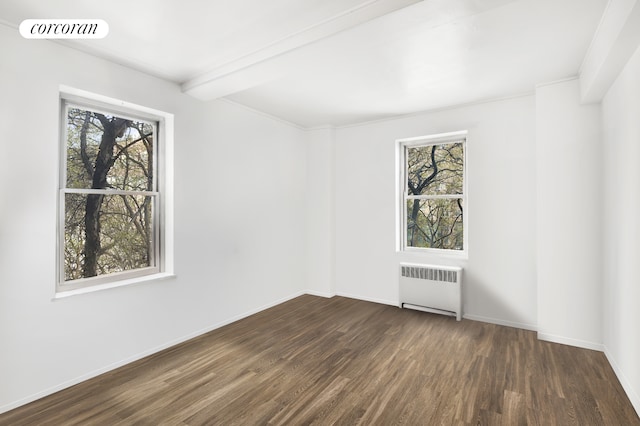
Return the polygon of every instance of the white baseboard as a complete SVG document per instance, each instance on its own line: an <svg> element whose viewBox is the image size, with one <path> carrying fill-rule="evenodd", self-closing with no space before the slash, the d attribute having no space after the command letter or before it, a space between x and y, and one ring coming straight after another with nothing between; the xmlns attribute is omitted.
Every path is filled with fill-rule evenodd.
<svg viewBox="0 0 640 426"><path fill-rule="evenodd" d="M57 385L51 387L42 391L0 407L0 414L1 414L42 398L100 375L151 355L199 336L257 313L305 294L305 292L301 291L288 296L231 318L170 341L163 344L108 365Z"/></svg>
<svg viewBox="0 0 640 426"><path fill-rule="evenodd" d="M534 325L523 323L516 322L494 318L471 314L463 314L463 318L465 319L499 325L527 330L533 331L537 331L537 327Z"/></svg>
<svg viewBox="0 0 640 426"><path fill-rule="evenodd" d="M347 293L337 292L336 295L338 296L365 301L382 304L395 306L398 307L400 302L396 301L392 301L381 299L380 299L365 297L358 295L349 294Z"/></svg>
<svg viewBox="0 0 640 426"><path fill-rule="evenodd" d="M538 331L538 339L550 342L557 343L587 349L599 351L601 352L604 351L604 347L602 343L598 343L592 342L550 334Z"/></svg>
<svg viewBox="0 0 640 426"><path fill-rule="evenodd" d="M295 293L286 297L212 325L137 354L80 376L14 402L0 407L0 414L11 410L100 375L176 345L247 317L305 294L328 298L336 295L349 298L398 307L398 302L388 300L364 297L346 293L333 294L308 290ZM613 357L604 345L545 333L538 332L538 338L542 340L590 349L604 352L636 411L640 415L640 398L620 369ZM462 316L466 319L529 330L536 331L536 326L527 324L469 314Z"/></svg>
<svg viewBox="0 0 640 426"><path fill-rule="evenodd" d="M313 290L306 290L305 294L327 298L331 298L335 296L335 293L321 292Z"/></svg>
<svg viewBox="0 0 640 426"><path fill-rule="evenodd" d="M537 327L533 325L515 322L499 319L470 314L464 314L463 318L471 320L489 323L499 325L517 328L534 331L537 331ZM399 307L399 302L381 299L365 297L347 293L339 292L335 295L349 298L371 302Z"/></svg>
<svg viewBox="0 0 640 426"><path fill-rule="evenodd" d="M634 408L639 417L640 415L640 396L638 392L632 387L631 383L624 374L620 368L617 362L611 353L605 345L604 348L604 353L628 397Z"/></svg>

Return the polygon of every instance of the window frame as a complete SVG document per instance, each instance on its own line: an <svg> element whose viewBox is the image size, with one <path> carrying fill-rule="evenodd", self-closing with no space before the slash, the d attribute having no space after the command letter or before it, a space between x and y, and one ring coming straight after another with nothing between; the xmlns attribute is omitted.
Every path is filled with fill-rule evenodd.
<svg viewBox="0 0 640 426"><path fill-rule="evenodd" d="M57 216L56 275L55 298L78 294L145 281L173 276L173 114L61 85L59 93L59 143ZM153 227L152 266L87 278L65 281L64 241L65 237L65 194L78 193L82 194L99 193L111 195L132 195L151 196L153 200ZM154 124L154 147L153 164L154 174L153 191L79 188L67 188L67 110L74 107L135 120L140 120Z"/></svg>
<svg viewBox="0 0 640 426"><path fill-rule="evenodd" d="M400 139L396 139L396 186L397 190L396 203L396 252L402 252L431 254L435 255L468 258L468 219L469 215L467 166L468 130L459 131ZM409 196L407 185L407 152L409 148L438 145L459 142L463 144L463 194L444 194L432 196ZM412 247L407 245L407 201L411 199L457 199L461 198L464 206L462 226L463 230L463 250L420 247Z"/></svg>

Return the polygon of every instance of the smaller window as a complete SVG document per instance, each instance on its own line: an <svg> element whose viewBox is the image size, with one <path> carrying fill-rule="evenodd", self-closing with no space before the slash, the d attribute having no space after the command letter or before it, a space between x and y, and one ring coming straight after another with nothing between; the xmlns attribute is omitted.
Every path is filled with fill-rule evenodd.
<svg viewBox="0 0 640 426"><path fill-rule="evenodd" d="M406 139L397 141L399 154L400 195L399 200L400 246L402 250L419 250L458 253L466 253L466 217L465 212L466 204L465 157L466 131L447 134Z"/></svg>

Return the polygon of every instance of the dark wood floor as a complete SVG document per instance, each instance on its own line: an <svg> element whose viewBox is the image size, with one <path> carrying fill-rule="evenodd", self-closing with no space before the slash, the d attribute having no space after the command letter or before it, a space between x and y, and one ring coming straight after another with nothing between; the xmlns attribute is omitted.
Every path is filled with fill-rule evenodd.
<svg viewBox="0 0 640 426"><path fill-rule="evenodd" d="M452 318L338 297L330 299L303 296L144 359L1 415L1 425L174 425L333 424L428 425L443 424L496 425L640 425L640 420L602 353L537 340L534 332L465 320L457 322Z"/></svg>

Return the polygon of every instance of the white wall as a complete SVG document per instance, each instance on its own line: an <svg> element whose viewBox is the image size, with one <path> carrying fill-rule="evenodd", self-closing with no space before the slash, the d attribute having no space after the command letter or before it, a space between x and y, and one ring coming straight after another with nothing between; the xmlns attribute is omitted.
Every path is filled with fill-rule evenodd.
<svg viewBox="0 0 640 426"><path fill-rule="evenodd" d="M303 131L227 102L202 103L182 94L177 86L46 41L23 40L13 28L0 27L0 238L0 412L133 359L306 291L323 295L338 294L397 305L398 265L401 261L454 264L465 267L464 307L465 317L538 330L542 338L589 347L603 347L636 408L640 410L640 357L638 267L640 228L634 219L640 205L640 124L640 52L634 56L607 95L603 107L580 105L576 80L538 87L536 95L467 106L345 128ZM177 278L52 301L55 279L58 96L59 83L173 113L175 117L175 261ZM395 252L395 139L468 129L469 259L457 259ZM605 140L601 144L601 111Z"/></svg>
<svg viewBox="0 0 640 426"><path fill-rule="evenodd" d="M335 295L335 258L334 223L335 219L334 198L334 155L335 131L331 128L309 130L306 135L307 153L307 184L306 188L307 202L307 241L306 252L307 256L306 273L307 293L330 297Z"/></svg>
<svg viewBox="0 0 640 426"><path fill-rule="evenodd" d="M603 222L604 248L604 338L605 352L638 413L640 412L640 332L638 328L640 324L640 261L640 224L638 220L640 209L640 49L639 47L606 95L602 104L603 144L601 154L604 160L604 196L602 203L604 210Z"/></svg>
<svg viewBox="0 0 640 426"><path fill-rule="evenodd" d="M537 256L538 332L541 339L595 349L602 349L601 264L601 216L602 162L600 156L600 108L599 104L581 105L579 83L576 79L538 87L536 95L537 199Z"/></svg>
<svg viewBox="0 0 640 426"><path fill-rule="evenodd" d="M535 100L532 95L512 99L481 104L344 128L336 129L336 175L335 179L336 215L336 290L338 294L391 304L398 304L398 264L402 261L442 264L456 264L464 267L463 309L466 317L532 329L536 326L535 237ZM468 260L445 258L420 254L396 253L396 234L395 139L448 132L468 129L467 157L468 175L469 253Z"/></svg>
<svg viewBox="0 0 640 426"><path fill-rule="evenodd" d="M305 260L305 132L222 101L205 104L181 93L174 85L47 41L21 39L16 29L0 26L0 249L0 412L137 357L303 292ZM56 213L58 150L58 84L63 84L154 108L175 114L175 279L120 288L52 301L55 281Z"/></svg>

